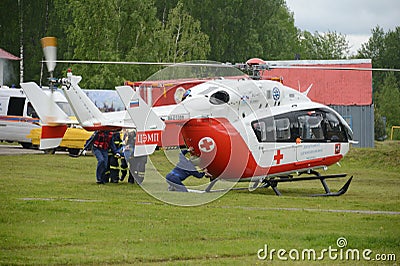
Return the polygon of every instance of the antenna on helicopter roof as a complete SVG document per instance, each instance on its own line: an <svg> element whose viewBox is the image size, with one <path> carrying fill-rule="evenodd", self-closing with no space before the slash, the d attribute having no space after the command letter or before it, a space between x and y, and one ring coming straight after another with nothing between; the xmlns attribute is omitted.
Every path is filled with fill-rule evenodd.
<svg viewBox="0 0 400 266"><path fill-rule="evenodd" d="M308 96L308 94L310 91L313 85L314 84L310 84L310 85L307 89L307 90L303 92L303 95Z"/></svg>

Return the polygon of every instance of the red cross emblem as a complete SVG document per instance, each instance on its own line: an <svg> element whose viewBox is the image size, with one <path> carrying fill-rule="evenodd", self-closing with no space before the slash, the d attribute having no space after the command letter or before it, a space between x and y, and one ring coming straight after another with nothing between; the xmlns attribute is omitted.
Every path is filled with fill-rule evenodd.
<svg viewBox="0 0 400 266"><path fill-rule="evenodd" d="M204 152L211 152L215 147L215 143L213 139L209 137L205 137L201 139L198 144L200 150Z"/></svg>
<svg viewBox="0 0 400 266"><path fill-rule="evenodd" d="M276 164L280 164L280 161L283 160L283 153L282 155L280 150L277 150L277 154L275 155L274 156L274 160L276 160Z"/></svg>

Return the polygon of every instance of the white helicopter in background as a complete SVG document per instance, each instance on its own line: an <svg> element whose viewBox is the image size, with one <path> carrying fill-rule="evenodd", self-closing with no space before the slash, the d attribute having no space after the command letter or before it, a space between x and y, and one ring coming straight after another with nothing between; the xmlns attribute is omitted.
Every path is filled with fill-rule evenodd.
<svg viewBox="0 0 400 266"><path fill-rule="evenodd" d="M312 101L306 96L311 87L303 94L278 82L269 80L235 79L222 79L210 80L193 87L186 92L184 100L176 105L149 107L140 96L138 91L134 91L130 86L115 87L126 107L126 111L102 114L77 84L82 78L68 73L67 77L57 81L63 85L64 92L81 126L88 130L117 130L136 127L137 133L135 156L152 154L165 133L165 123L172 123L182 124L181 133L187 147L193 147L195 156L199 157L199 167L207 168L212 177L205 191L212 192L213 185L220 180L239 182L254 182L253 188L264 187L271 187L277 195L282 195L277 188L278 183L320 179L325 192L316 196L338 196L346 193L350 185L352 176L338 192L331 192L325 179L345 177L345 174L322 175L317 171L339 162L347 153L353 140L352 130L343 118L335 111L329 107ZM43 136L53 141L43 141L43 146L55 145L62 136L62 131L70 121L54 106L51 97L45 97L34 82L20 84L39 115L44 117L47 133ZM56 64L54 48L50 54L45 49L54 44L50 43L44 49L49 71L53 71Z"/></svg>

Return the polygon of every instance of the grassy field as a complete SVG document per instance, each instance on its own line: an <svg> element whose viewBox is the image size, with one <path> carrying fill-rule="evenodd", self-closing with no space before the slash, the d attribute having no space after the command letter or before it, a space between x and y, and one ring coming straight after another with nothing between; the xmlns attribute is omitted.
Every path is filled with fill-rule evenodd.
<svg viewBox="0 0 400 266"><path fill-rule="evenodd" d="M179 207L157 200L137 186L125 183L101 185L95 184L95 160L93 156L71 158L64 154L43 155L0 156L0 265L19 264L151 264L184 265L188 264L213 265L286 264L294 261L288 254L295 255L294 250L314 249L319 257L322 251L331 247L338 250L336 260L331 260L326 252L322 253L325 264L382 264L378 261L365 261L361 256L363 250L370 249L369 257L374 260L378 254L387 259L383 264L394 265L393 254L400 260L400 142L376 143L375 149L353 149L341 163L342 167L334 166L326 174L345 172L355 177L347 194L340 197L303 197L308 194L321 193L323 188L318 181L302 182L295 184L280 184L280 190L284 196L276 197L271 189L262 189L254 191L232 191L207 204L195 207ZM259 260L257 254L266 244L269 250L285 249L288 253L282 254L288 261L280 260L276 252L264 260ZM171 166L165 159L161 151L150 158L163 174L167 173ZM340 250L345 254L347 249L360 250L360 261L340 259ZM333 190L340 188L346 179L327 181ZM347 246L339 249L336 242L339 237L347 238ZM301 254L298 263L309 264L315 261L301 260ZM202 197L202 194L188 193L184 196ZM145 181L154 172L148 171Z"/></svg>

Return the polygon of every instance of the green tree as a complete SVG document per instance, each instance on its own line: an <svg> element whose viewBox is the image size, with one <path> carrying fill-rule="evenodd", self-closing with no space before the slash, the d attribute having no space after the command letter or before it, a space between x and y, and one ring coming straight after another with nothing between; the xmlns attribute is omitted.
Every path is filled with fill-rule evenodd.
<svg viewBox="0 0 400 266"><path fill-rule="evenodd" d="M374 68L400 68L400 27L396 27L393 31L389 30L386 34L381 27L377 26L371 30L372 35L367 43L363 44L358 51L357 56L359 58L368 58L372 59L372 64ZM376 113L386 117L387 127L389 128L393 125L400 125L400 93L399 91L400 77L399 73L387 73L379 71L373 71L374 100L376 107ZM377 130L377 123L375 126L375 130Z"/></svg>
<svg viewBox="0 0 400 266"><path fill-rule="evenodd" d="M378 26L371 30L372 35L369 39L367 43L362 44L360 48L357 53L357 58L364 58L372 60L373 67L377 68L381 68L385 65L384 60L382 55L385 48L385 33L383 29ZM373 82L374 94L379 91L384 80L385 74L381 72L373 71Z"/></svg>
<svg viewBox="0 0 400 266"><path fill-rule="evenodd" d="M157 32L160 27L160 22L155 18L156 11L151 0L137 0L133 1L125 0L90 0L86 1L70 0L71 15L73 20L67 31L67 41L74 47L73 58L77 60L116 61L144 61L153 60L157 52L157 47L154 47ZM111 88L127 79L132 80L142 79L146 77L146 73L140 67L134 66L108 65L80 65L74 66L74 71L85 77L82 82L83 86L89 88Z"/></svg>
<svg viewBox="0 0 400 266"><path fill-rule="evenodd" d="M200 22L196 20L183 9L183 4L180 0L176 7L170 10L166 21L164 21L160 35L161 48L158 57L158 62L181 62L193 60L199 60L206 59L210 50L209 37L201 31Z"/></svg>
<svg viewBox="0 0 400 266"><path fill-rule="evenodd" d="M293 48L297 32L294 23L293 15L289 11L283 0L255 0L251 1L243 0L234 0L230 1L218 0L206 0L202 1L188 0L185 3L185 7L192 16L201 22L201 28L203 32L209 36L211 49L208 59L223 62L243 62L252 57L260 57L266 59L291 59L294 57Z"/></svg>
<svg viewBox="0 0 400 266"><path fill-rule="evenodd" d="M80 60L113 61L121 60L120 56L117 51L116 36L116 32L120 25L120 21L115 16L113 6L114 1L91 1L75 1L69 1L72 8L71 14L74 22L67 29L69 43L74 47L73 59ZM85 77L82 82L82 86L89 88L102 88L116 84L121 83L122 78L119 74L115 75L110 75L114 66L104 65L76 65L73 70Z"/></svg>
<svg viewBox="0 0 400 266"><path fill-rule="evenodd" d="M317 32L313 34L307 31L299 32L298 42L299 44L299 53L302 59L312 59L317 60L328 59L344 59L348 57L350 48L347 39L346 41L346 36L336 32L328 32L324 34Z"/></svg>
<svg viewBox="0 0 400 266"><path fill-rule="evenodd" d="M393 72L389 72L385 77L381 92L377 95L376 104L380 114L386 117L387 125L389 128L394 125L400 125L400 94L399 85L397 81Z"/></svg>
<svg viewBox="0 0 400 266"><path fill-rule="evenodd" d="M362 44L360 49L358 51L358 57L363 58L369 58L373 60L374 60L374 64L376 64L381 65L380 58L381 51L384 50L384 44L385 34L383 30L383 29L378 26L371 30L372 35L368 41L367 43Z"/></svg>
<svg viewBox="0 0 400 266"><path fill-rule="evenodd" d="M0 3L0 47L16 56L20 56L19 44L20 38L19 15L19 8L18 1L14 0L2 0ZM18 84L19 82L19 62L15 61L10 61L5 63L4 68L4 79L5 85ZM10 12L10 10L14 10L14 12Z"/></svg>
<svg viewBox="0 0 400 266"><path fill-rule="evenodd" d="M291 13L283 0L275 0L273 1L259 1L258 5L255 8L261 7L261 10L256 14L257 16L256 24L253 25L256 30L260 27L260 39L259 44L264 48L263 53L261 58L264 58L274 60L293 60L296 54L295 49L297 45L297 29L294 25L294 20L293 13Z"/></svg>
<svg viewBox="0 0 400 266"><path fill-rule="evenodd" d="M374 68L391 68L400 69L400 27L396 27L393 31L389 30L386 34L381 27L377 26L371 30L372 35L367 43L363 44L358 51L357 56L359 58L368 58L372 59L372 63ZM385 73L378 71L373 71L373 81L374 93L379 93L386 77ZM398 84L400 81L400 73L395 73L394 75Z"/></svg>
<svg viewBox="0 0 400 266"><path fill-rule="evenodd" d="M35 81L39 82L41 75L42 61L42 52L40 40L44 35L49 24L48 15L50 11L51 0L35 0L31 1L23 0L13 1L5 0L0 2L0 44L5 49L15 55L20 56L21 48L23 52L23 79L26 81ZM13 82L19 83L18 71L19 67L18 64L14 64L14 74Z"/></svg>

